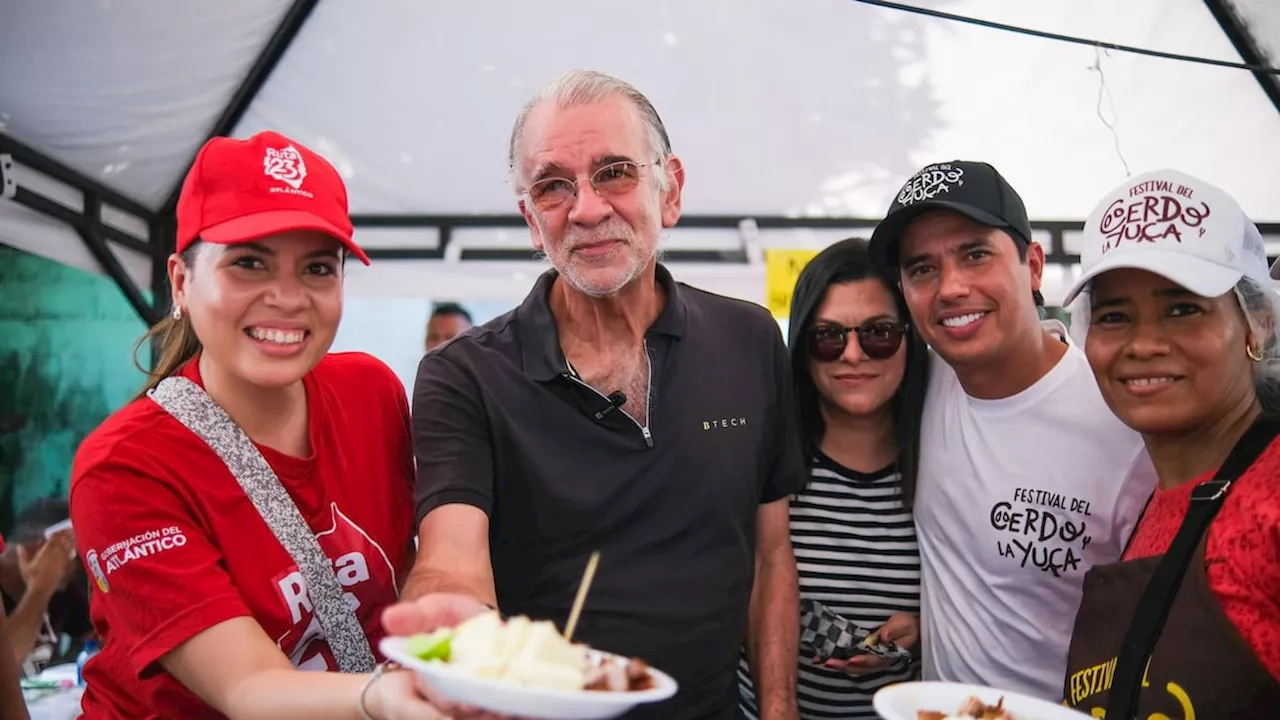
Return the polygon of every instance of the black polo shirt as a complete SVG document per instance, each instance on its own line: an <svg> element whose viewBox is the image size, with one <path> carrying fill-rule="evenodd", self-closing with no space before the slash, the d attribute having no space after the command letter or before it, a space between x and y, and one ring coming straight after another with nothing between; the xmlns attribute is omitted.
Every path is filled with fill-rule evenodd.
<svg viewBox="0 0 1280 720"><path fill-rule="evenodd" d="M627 717L672 720L736 717L735 668L745 636L753 573L757 506L796 493L805 478L786 351L778 326L763 307L677 284L660 264L656 275L666 291L667 305L645 336L651 362L650 425L645 429L569 372L547 298L557 273L546 272L520 307L484 325L470 329L422 359L414 388L413 415L418 520L440 505L460 502L478 507L490 516L491 556L499 604L504 614L550 619L563 627L590 554L599 549L602 557L574 637L600 649L642 658L674 676L682 686L675 700L648 706Z"/></svg>

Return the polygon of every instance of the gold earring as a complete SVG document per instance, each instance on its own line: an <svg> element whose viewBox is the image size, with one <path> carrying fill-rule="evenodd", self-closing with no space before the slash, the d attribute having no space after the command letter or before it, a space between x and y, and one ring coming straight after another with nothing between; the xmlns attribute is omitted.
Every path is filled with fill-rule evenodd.
<svg viewBox="0 0 1280 720"><path fill-rule="evenodd" d="M1264 358L1264 356L1261 348L1253 345L1247 345L1247 355L1254 363L1261 362Z"/></svg>

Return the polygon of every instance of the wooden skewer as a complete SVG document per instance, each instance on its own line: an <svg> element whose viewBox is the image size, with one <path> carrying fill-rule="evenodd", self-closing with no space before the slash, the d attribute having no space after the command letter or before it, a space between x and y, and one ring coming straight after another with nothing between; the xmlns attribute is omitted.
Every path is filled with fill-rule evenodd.
<svg viewBox="0 0 1280 720"><path fill-rule="evenodd" d="M591 555L582 579L566 625L564 636L567 641L571 641L578 620L597 567L600 555L600 551L595 551Z"/></svg>

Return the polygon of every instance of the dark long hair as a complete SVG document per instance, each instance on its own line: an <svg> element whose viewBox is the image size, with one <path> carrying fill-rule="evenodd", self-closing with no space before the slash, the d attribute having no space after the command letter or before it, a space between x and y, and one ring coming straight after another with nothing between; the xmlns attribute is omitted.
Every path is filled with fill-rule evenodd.
<svg viewBox="0 0 1280 720"><path fill-rule="evenodd" d="M910 322L910 316L903 296L893 278L876 268L869 255L867 239L851 238L837 242L823 250L808 263L798 278L792 300L788 340L803 444L807 459L812 463L825 432L825 424L820 411L818 393L809 371L809 358L805 349L804 333L813 323L815 313L832 285L871 279L880 281L894 298L902 322ZM918 476L920 436L924 399L928 378L928 348L912 327L904 340L906 350L904 378L891 403L898 452L898 468L902 481L904 505L909 508L913 506Z"/></svg>

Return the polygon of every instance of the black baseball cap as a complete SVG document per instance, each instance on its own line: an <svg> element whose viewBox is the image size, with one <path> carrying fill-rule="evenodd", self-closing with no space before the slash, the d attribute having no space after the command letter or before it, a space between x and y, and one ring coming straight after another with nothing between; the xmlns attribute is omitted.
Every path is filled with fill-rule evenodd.
<svg viewBox="0 0 1280 720"><path fill-rule="evenodd" d="M991 164L981 162L954 160L949 162L928 165L913 175L898 192L885 217L872 234L868 250L874 262L884 268L896 268L899 260L899 243L906 228L913 219L924 212L942 209L954 211L980 224L1005 230L1017 241L1029 246L1031 239L1031 229L1024 205L1019 195Z"/></svg>

